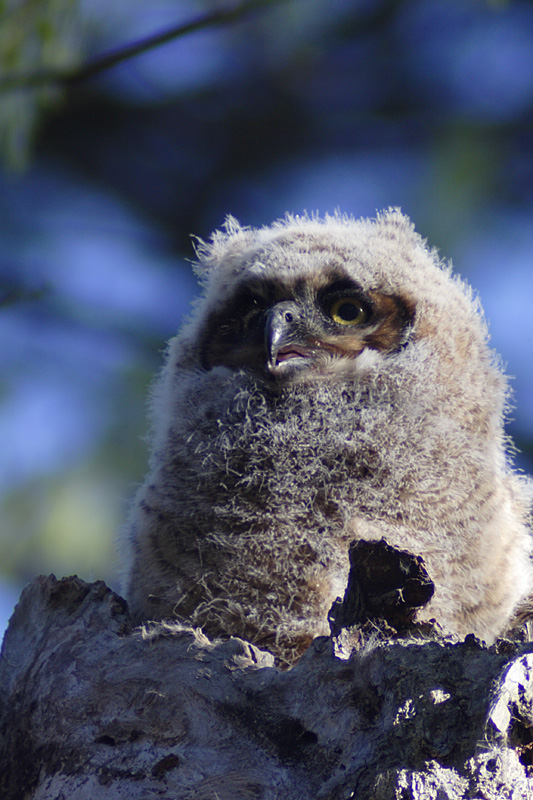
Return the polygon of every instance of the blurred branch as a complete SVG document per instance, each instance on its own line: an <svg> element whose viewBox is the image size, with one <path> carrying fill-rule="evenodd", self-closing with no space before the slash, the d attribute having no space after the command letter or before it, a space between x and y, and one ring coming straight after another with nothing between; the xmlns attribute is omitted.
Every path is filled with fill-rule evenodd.
<svg viewBox="0 0 533 800"><path fill-rule="evenodd" d="M4 287L0 288L0 310L6 307L24 302L40 300L50 292L50 285L33 288L18 285L14 286Z"/></svg>
<svg viewBox="0 0 533 800"><path fill-rule="evenodd" d="M270 6L280 2L285 2L289 0L246 0L204 14L188 22L182 23L153 35L128 44L97 57L75 68L65 69L44 69L31 73L6 75L0 79L0 92L18 89L28 89L46 86L61 86L66 87L84 81L121 63L184 35L216 25L232 22L255 10Z"/></svg>

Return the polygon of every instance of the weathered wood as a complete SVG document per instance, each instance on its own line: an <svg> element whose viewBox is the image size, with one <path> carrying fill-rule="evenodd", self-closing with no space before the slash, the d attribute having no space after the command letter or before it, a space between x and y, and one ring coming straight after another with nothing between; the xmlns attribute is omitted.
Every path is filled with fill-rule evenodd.
<svg viewBox="0 0 533 800"><path fill-rule="evenodd" d="M459 643L446 640L386 640L378 633L364 636L349 661L336 658L332 639L317 638L297 666L285 673L273 667L271 656L237 639L213 643L196 631L159 623L140 630L132 628L125 602L100 582L88 584L74 577L57 581L53 576L37 578L24 590L5 637L0 664L0 796L6 800L86 800L156 800L346 800L462 800L468 798L523 800L533 797L533 781L527 774L533 748L533 645L505 641L488 649L471 636Z"/></svg>

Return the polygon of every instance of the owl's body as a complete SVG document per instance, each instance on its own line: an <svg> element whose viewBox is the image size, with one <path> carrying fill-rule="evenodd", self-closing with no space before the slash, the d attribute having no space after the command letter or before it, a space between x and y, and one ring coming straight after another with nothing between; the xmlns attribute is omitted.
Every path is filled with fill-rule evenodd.
<svg viewBox="0 0 533 800"><path fill-rule="evenodd" d="M425 246L405 217L393 210L373 220L291 218L261 230L241 229L233 220L199 251L206 291L191 320L170 344L166 364L154 391L152 469L138 495L131 519L126 594L136 619L177 618L201 626L208 635L237 635L274 651L280 664L293 664L314 636L328 633L327 614L334 600L343 594L348 574L348 544L356 538L381 539L422 556L437 589L426 613L460 636L472 631L489 642L503 629L518 603L533 590L528 519L531 492L528 482L509 468L503 425L507 386L499 366L487 344L487 331L479 308L468 289Z"/></svg>

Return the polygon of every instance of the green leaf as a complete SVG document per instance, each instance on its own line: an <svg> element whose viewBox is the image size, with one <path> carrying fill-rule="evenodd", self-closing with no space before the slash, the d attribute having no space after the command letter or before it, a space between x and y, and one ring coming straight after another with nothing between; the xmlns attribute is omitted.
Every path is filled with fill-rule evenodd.
<svg viewBox="0 0 533 800"><path fill-rule="evenodd" d="M51 69L70 69L76 67L81 58L82 20L78 0L0 0L0 79L6 80L12 75L30 75ZM11 168L20 169L26 165L34 138L36 127L42 111L50 108L61 99L61 90L47 87L20 87L4 90L0 104L0 158Z"/></svg>

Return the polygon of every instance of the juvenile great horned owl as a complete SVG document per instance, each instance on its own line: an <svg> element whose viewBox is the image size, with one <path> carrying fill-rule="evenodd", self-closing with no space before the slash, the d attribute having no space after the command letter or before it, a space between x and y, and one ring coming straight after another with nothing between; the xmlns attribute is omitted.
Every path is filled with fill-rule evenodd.
<svg viewBox="0 0 533 800"><path fill-rule="evenodd" d="M290 217L258 230L242 228L232 219L199 250L198 272L206 290L188 324L170 343L165 367L154 391L152 455L149 474L133 509L129 536L126 593L136 620L178 618L202 627L208 635L233 634L272 650L281 665L293 664L314 636L328 633L327 615L333 601L343 594L348 574L348 544L355 539L381 539L423 556L437 590L426 612L457 635L473 632L490 642L505 626L516 606L532 589L531 540L527 524L531 492L527 481L510 470L502 421L508 387L490 347L482 313L468 288L427 248L406 217L394 209L371 219Z"/></svg>

